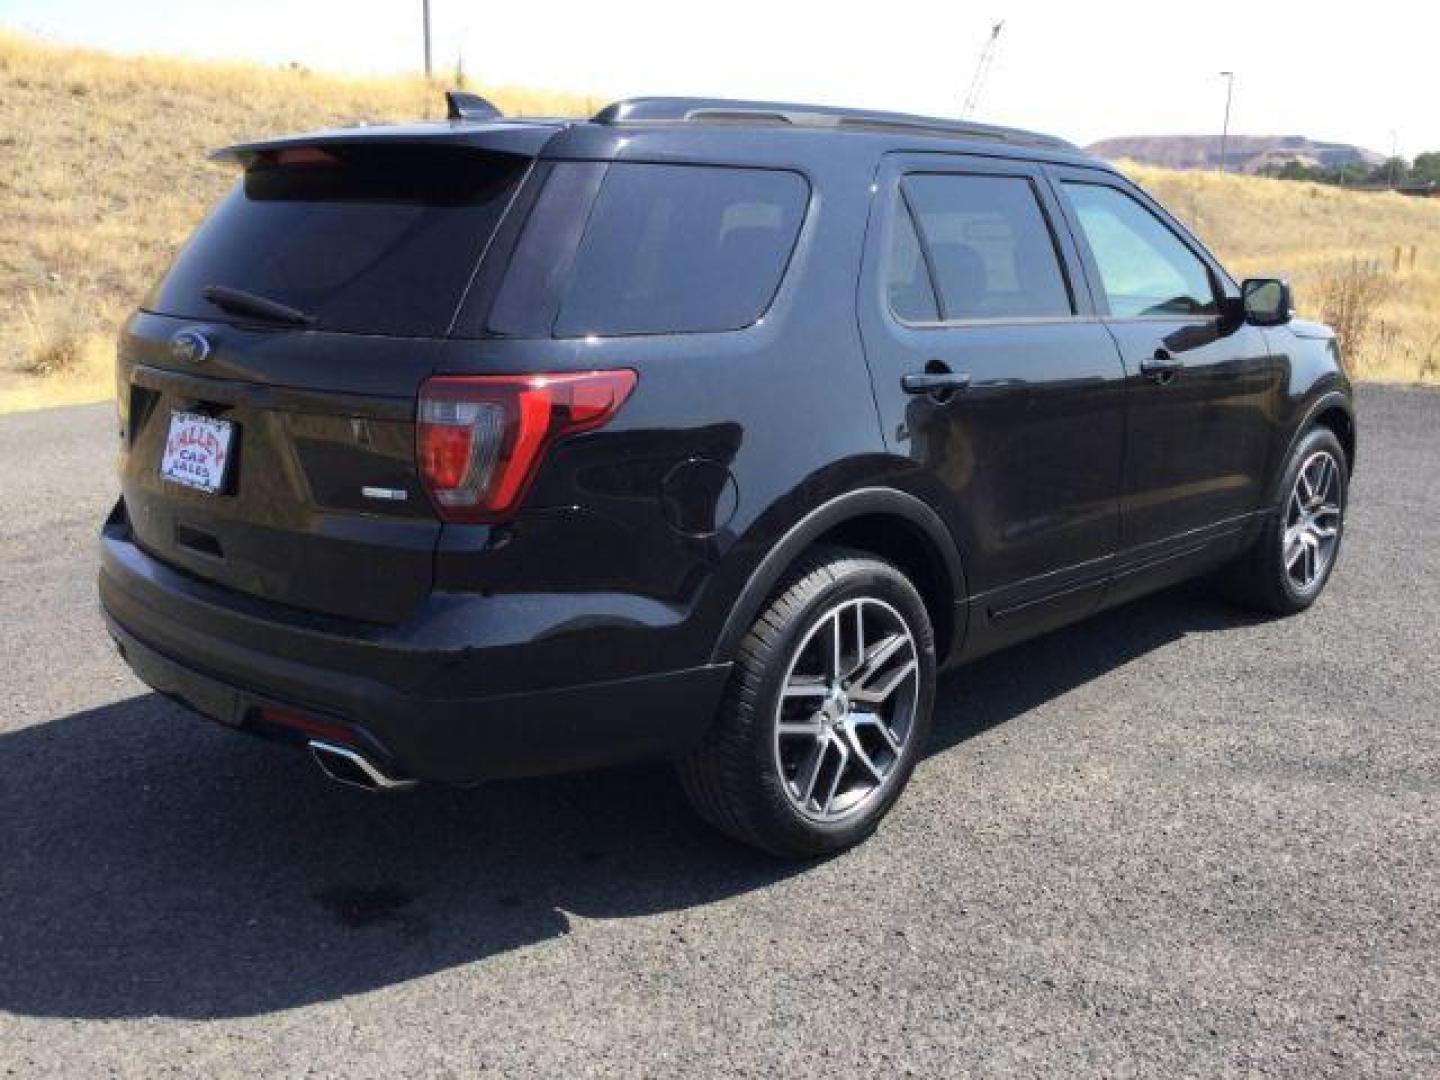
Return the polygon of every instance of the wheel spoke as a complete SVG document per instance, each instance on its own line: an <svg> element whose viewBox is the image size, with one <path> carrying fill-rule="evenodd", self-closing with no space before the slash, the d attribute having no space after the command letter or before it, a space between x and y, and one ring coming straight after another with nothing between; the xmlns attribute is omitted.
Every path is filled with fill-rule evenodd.
<svg viewBox="0 0 1440 1080"><path fill-rule="evenodd" d="M1305 546L1302 539L1302 535L1299 528L1286 530L1284 562L1287 570L1293 570L1298 559L1303 555Z"/></svg>
<svg viewBox="0 0 1440 1080"><path fill-rule="evenodd" d="M886 774L880 770L863 746L858 738L853 726L847 729L847 747L849 752L865 769L877 784L883 781Z"/></svg>
<svg viewBox="0 0 1440 1080"><path fill-rule="evenodd" d="M893 634L882 640L873 647L853 679L853 686L858 689L864 689L869 681L899 650L908 644L909 640L904 634Z"/></svg>
<svg viewBox="0 0 1440 1080"><path fill-rule="evenodd" d="M852 690L850 696L854 701L870 704L883 704L897 688L917 670L918 666L916 660L912 658L895 669L882 685Z"/></svg>
<svg viewBox="0 0 1440 1080"><path fill-rule="evenodd" d="M854 672L862 667L865 661L866 651L865 645L864 604L855 604L856 622L855 628L856 634L856 658L855 665L847 671L846 677L853 676Z"/></svg>
<svg viewBox="0 0 1440 1080"><path fill-rule="evenodd" d="M842 657L843 637L840 612L836 611L831 617L830 624L831 649L829 675L832 681L837 681L842 678L844 674Z"/></svg>
<svg viewBox="0 0 1440 1080"><path fill-rule="evenodd" d="M1302 510L1309 507L1314 497L1314 488L1308 473L1308 467L1302 469L1297 480L1297 493Z"/></svg>
<svg viewBox="0 0 1440 1080"><path fill-rule="evenodd" d="M1320 459L1319 468L1319 476L1316 482L1316 498L1315 502L1317 506L1322 505L1327 499L1334 476L1335 465L1330 457L1326 456Z"/></svg>
<svg viewBox="0 0 1440 1080"><path fill-rule="evenodd" d="M829 784L825 800L821 807L822 812L826 814L831 813L834 801L839 789L841 781L848 767L850 754L847 745L842 741L837 739L830 742L839 755L839 759Z"/></svg>
<svg viewBox="0 0 1440 1080"><path fill-rule="evenodd" d="M828 738L822 738L816 742L807 759L804 767L797 774L795 788L801 805L808 804L813 797L816 785L829 744Z"/></svg>
<svg viewBox="0 0 1440 1080"><path fill-rule="evenodd" d="M858 727L863 725L871 727L878 732L892 754L899 756L901 748L899 742L889 727L880 715L873 713L856 713L853 723Z"/></svg>
<svg viewBox="0 0 1440 1080"><path fill-rule="evenodd" d="M824 730L823 719L817 712L804 722L794 721L783 721L778 724L777 730L782 737L792 737L803 736L818 737Z"/></svg>
<svg viewBox="0 0 1440 1080"><path fill-rule="evenodd" d="M828 686L825 680L802 677L792 677L783 690L783 697L788 698L824 697L828 690Z"/></svg>

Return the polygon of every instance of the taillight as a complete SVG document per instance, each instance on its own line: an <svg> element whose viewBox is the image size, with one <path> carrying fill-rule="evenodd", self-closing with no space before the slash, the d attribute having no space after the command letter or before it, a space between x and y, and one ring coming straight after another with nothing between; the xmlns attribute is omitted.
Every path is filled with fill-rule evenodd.
<svg viewBox="0 0 1440 1080"><path fill-rule="evenodd" d="M464 522L496 521L507 516L519 505L546 449L559 438L600 427L616 413L637 383L635 371L622 369L561 374L521 375L443 376L429 379L421 389L418 414L417 447L421 479L438 514L445 520Z"/></svg>

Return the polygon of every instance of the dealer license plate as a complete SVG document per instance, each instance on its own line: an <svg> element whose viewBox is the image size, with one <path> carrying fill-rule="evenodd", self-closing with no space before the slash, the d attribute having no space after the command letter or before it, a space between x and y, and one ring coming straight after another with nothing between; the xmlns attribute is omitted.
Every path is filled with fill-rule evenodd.
<svg viewBox="0 0 1440 1080"><path fill-rule="evenodd" d="M160 466L160 474L162 478L202 492L213 493L221 490L227 477L234 426L232 422L191 413L178 411L171 414L169 429Z"/></svg>

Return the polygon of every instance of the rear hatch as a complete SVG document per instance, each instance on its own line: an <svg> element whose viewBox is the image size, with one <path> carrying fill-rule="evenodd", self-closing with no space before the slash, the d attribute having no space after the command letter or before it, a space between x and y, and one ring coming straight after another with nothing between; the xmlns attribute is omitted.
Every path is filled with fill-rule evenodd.
<svg viewBox="0 0 1440 1080"><path fill-rule="evenodd" d="M529 165L529 155L486 152L473 146L417 145L383 141L305 144L291 141L245 152L245 177L207 219L122 333L118 378L125 446L121 483L135 541L153 556L195 576L254 596L311 611L383 623L401 621L430 592L439 525L418 478L415 449L415 400L493 231Z"/></svg>

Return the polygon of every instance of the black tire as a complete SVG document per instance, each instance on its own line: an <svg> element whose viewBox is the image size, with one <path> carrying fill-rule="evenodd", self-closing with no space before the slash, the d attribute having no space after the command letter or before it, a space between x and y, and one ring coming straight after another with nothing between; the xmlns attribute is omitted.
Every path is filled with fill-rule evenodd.
<svg viewBox="0 0 1440 1080"><path fill-rule="evenodd" d="M848 848L869 836L902 792L928 739L933 711L936 663L933 631L924 603L914 586L895 566L862 552L824 546L808 553L790 573L743 640L719 715L706 737L677 767L682 785L699 815L729 836L784 858L808 858ZM810 664L821 646L819 633L840 640L840 625L857 610L856 672L835 683L857 695L899 678L902 687L882 704L856 706L833 688L818 706L801 702L816 694L804 693L780 700L787 677L793 686L808 680L797 670L803 659ZM838 799L832 791L828 807L801 807L800 776L788 782L784 774L786 753L796 745L781 739L800 740L797 755L807 755L806 775L814 788L827 759L835 770L824 775L839 785L846 767L860 774L851 794ZM905 706L905 735L895 753L895 731L886 720L885 736L874 755L855 750L856 727L845 728L843 716L891 712L896 718ZM803 713L803 722L817 724L814 744L808 735L777 735L782 707L787 717ZM876 659L904 628L912 642L869 673L864 658ZM867 618L883 637L866 653L864 624ZM830 759L822 747L827 723L834 734ZM859 799L847 812L834 809L846 797ZM884 757L889 767L881 780L874 763ZM833 666L843 671L850 659L836 655ZM903 674L913 653L915 675ZM820 821L814 815L832 812L836 818ZM873 784L867 794L854 794Z"/></svg>
<svg viewBox="0 0 1440 1080"><path fill-rule="evenodd" d="M1344 535L1344 513L1347 505L1349 476L1346 454L1336 435L1326 427L1315 427L1299 440L1288 460L1262 531L1252 546L1222 574L1223 593L1233 602L1249 609L1280 615L1296 614L1310 607L1322 592L1338 560ZM1292 506L1301 469L1317 459L1317 455L1326 455L1334 465L1335 500L1339 511L1334 520L1334 542L1312 582L1303 586L1286 566L1286 536L1291 524Z"/></svg>

